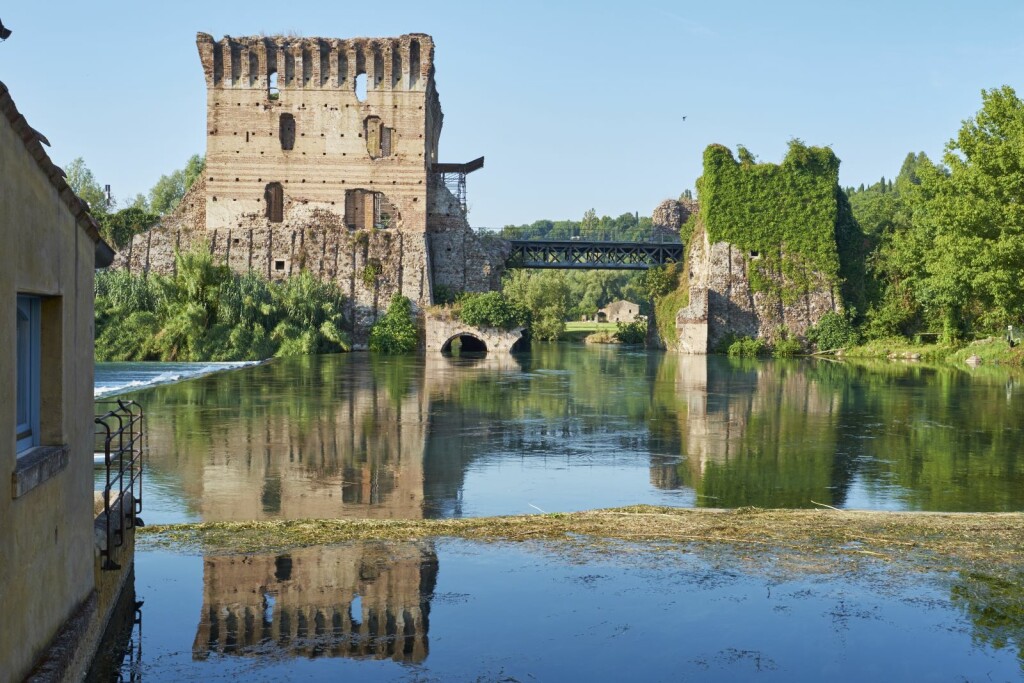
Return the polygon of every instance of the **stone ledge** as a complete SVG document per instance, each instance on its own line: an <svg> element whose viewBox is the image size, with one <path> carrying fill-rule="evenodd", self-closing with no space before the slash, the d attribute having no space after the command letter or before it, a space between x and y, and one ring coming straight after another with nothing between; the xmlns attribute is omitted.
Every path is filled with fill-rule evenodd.
<svg viewBox="0 0 1024 683"><path fill-rule="evenodd" d="M16 499L40 485L54 476L66 467L69 462L69 447L65 445L35 447L17 458L16 468L12 475L12 498Z"/></svg>
<svg viewBox="0 0 1024 683"><path fill-rule="evenodd" d="M98 593L94 588L62 626L51 642L31 673L25 679L26 683L53 683L73 679L77 661L82 658L83 641L92 624L96 623L98 608Z"/></svg>

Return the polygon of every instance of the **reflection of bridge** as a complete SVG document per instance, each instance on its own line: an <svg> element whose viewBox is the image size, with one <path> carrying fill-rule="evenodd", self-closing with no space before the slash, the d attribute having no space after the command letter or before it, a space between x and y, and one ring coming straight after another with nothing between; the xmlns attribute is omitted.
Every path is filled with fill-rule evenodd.
<svg viewBox="0 0 1024 683"><path fill-rule="evenodd" d="M568 240L510 240L511 252L506 265L511 268L596 269L639 270L682 261L684 245L678 242L619 242L595 240L572 239Z"/></svg>

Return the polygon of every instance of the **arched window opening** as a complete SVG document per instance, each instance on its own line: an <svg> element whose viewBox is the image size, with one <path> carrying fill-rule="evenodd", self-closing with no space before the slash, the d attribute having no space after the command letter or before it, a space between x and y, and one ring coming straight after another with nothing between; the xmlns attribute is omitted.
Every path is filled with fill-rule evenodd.
<svg viewBox="0 0 1024 683"><path fill-rule="evenodd" d="M288 151L294 149L296 133L296 124L294 116L289 113L282 113L279 118L279 137L282 150Z"/></svg>
<svg viewBox="0 0 1024 683"><path fill-rule="evenodd" d="M354 91L359 102L365 102L367 95L367 77L366 60L363 48L358 45L355 50L355 72Z"/></svg>
<svg viewBox="0 0 1024 683"><path fill-rule="evenodd" d="M355 81L355 93L356 97L359 102L365 102L367 98L367 91L368 87L367 82L367 76L365 72L357 74Z"/></svg>
<svg viewBox="0 0 1024 683"><path fill-rule="evenodd" d="M283 222L283 187L281 183L277 182L267 183L265 190L265 203L266 207L265 216L272 222Z"/></svg>
<svg viewBox="0 0 1024 683"><path fill-rule="evenodd" d="M278 75L275 69L274 71L270 72L268 80L268 99L273 100L279 99L280 95L280 91L278 85Z"/></svg>

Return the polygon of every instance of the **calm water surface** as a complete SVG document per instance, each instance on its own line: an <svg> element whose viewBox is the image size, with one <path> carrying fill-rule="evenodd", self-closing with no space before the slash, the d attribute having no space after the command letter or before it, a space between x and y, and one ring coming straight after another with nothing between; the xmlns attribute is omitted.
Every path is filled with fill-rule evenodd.
<svg viewBox="0 0 1024 683"><path fill-rule="evenodd" d="M487 544L439 540L398 543L370 542L300 549L277 555L191 556L152 550L138 553L135 585L143 604L123 661L117 661L124 680L163 681L209 680L604 681L1014 681L1024 674L1022 619L978 577L945 576L904 570L872 560L855 572L823 575L773 568L770 562L747 562L734 555L643 550L624 545L614 553L567 552L564 547L535 544Z"/></svg>
<svg viewBox="0 0 1024 683"><path fill-rule="evenodd" d="M923 510L1024 510L1023 388L1018 377L993 368L967 369L804 361L739 361L597 347L549 345L506 359L376 358L359 354L281 360L133 393L147 408L150 453L142 513L147 522L323 517L425 518L572 510L643 502L687 506L845 507ZM125 680L676 680L1018 680L1024 673L1024 602L1019 584L979 576L929 573L867 558L856 569L796 570L772 553L623 547L612 553L539 544L481 544L462 541L364 542L270 554L198 556L148 548L143 536L134 581L142 606L137 624L126 610L120 647L106 647ZM137 371L135 367L99 366L97 376L114 384Z"/></svg>
<svg viewBox="0 0 1024 683"><path fill-rule="evenodd" d="M566 345L540 345L528 354L498 359L380 358L356 354L280 360L134 393L147 409L150 457L144 502L147 523L317 517L434 518L574 510L637 503L691 506L837 507L950 511L1024 511L1024 387L1020 378L994 368L966 369L897 364L860 365L821 361L753 361Z"/></svg>

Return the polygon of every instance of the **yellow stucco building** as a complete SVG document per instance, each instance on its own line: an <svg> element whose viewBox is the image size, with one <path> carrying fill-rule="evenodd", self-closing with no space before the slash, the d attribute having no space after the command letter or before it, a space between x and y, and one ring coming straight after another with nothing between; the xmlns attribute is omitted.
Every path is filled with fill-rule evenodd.
<svg viewBox="0 0 1024 683"><path fill-rule="evenodd" d="M31 674L43 680L68 680L80 678L91 660L109 613L131 565L132 542L120 544L120 571L102 571L94 505L93 302L94 268L108 266L115 254L101 238L87 205L75 195L42 146L50 144L19 113L5 85L0 83L0 226L5 264L0 273L0 464L11 485L0 497L0 681L21 680Z"/></svg>

